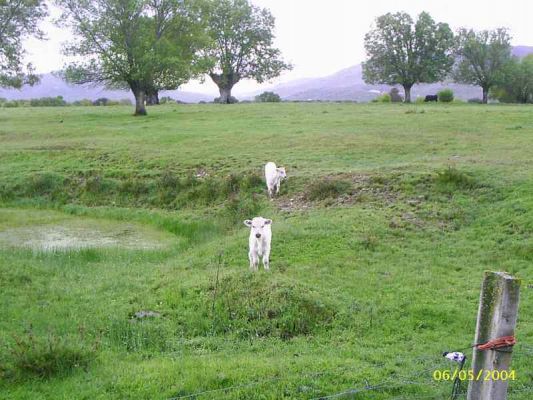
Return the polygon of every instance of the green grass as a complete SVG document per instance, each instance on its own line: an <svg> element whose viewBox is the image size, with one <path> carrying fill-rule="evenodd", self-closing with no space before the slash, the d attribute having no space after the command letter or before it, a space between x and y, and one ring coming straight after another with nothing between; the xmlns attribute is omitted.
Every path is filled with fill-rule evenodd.
<svg viewBox="0 0 533 400"><path fill-rule="evenodd" d="M433 370L450 368L441 352L466 347L473 341L481 280L484 270L505 270L523 279L517 334L518 343L512 361L518 379L510 384L512 400L530 399L531 392L518 392L533 381L533 301L531 288L533 272L533 108L525 106L354 104L168 105L150 108L147 118L132 118L130 107L0 109L0 230L82 221L106 225L133 223L176 243L158 251L110 248L47 252L13 248L0 248L0 397L10 399L166 399L204 392L195 399L311 399L386 381L379 389L343 397L358 399L383 399L429 396L446 399L452 383L432 381ZM271 271L248 272L247 231L241 221L259 215L274 219ZM261 175L264 162L272 160L286 167L289 179L282 183L281 198L269 202ZM154 310L159 316L137 320L136 311Z"/></svg>

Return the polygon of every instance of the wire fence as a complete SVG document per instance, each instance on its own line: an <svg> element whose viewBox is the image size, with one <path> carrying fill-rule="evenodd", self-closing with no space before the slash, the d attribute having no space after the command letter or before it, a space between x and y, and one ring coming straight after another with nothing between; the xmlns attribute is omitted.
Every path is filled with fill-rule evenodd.
<svg viewBox="0 0 533 400"><path fill-rule="evenodd" d="M406 375L396 374L378 383L371 384L367 381L344 389L339 392L312 397L308 400L322 400L356 398L360 394L365 393L365 397L360 397L366 399L369 393L381 394L380 399L391 400L440 399L449 399L453 382L446 382L450 384L445 386L443 382L437 382L433 379L432 372L448 364L444 364L442 355L425 355L414 358L410 357L396 358L393 363L398 364L406 360L426 363L431 365ZM234 391L255 388L288 380L288 376L275 376L253 382L197 392L190 394L186 394L169 398L168 400L193 399L198 400L220 398L229 394ZM342 366L336 368L310 373L306 372L298 374L299 380L317 378L329 374L338 374L358 369L354 366ZM513 347L513 361L524 358L530 359L533 354L533 346L526 344L518 344ZM434 391L430 394L403 393L399 395L391 393L387 396L387 392L394 392L407 386L414 386L430 388ZM513 394L533 393L533 385L516 387L511 384L508 393L511 400ZM463 388L453 399L466 399L466 381ZM441 389L439 393L435 393L437 389Z"/></svg>

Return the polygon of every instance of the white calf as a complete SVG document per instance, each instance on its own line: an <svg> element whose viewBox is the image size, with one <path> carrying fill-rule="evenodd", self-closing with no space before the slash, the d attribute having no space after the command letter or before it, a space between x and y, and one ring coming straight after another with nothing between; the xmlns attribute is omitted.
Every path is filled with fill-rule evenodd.
<svg viewBox="0 0 533 400"><path fill-rule="evenodd" d="M274 195L274 189L276 192L276 194L279 194L281 180L287 177L285 169L284 167L277 168L275 163L269 161L265 166L265 177L269 196L272 199Z"/></svg>
<svg viewBox="0 0 533 400"><path fill-rule="evenodd" d="M263 265L265 270L269 270L269 259L271 244L271 235L272 237L271 228L272 220L260 217L256 217L251 220L245 220L244 224L251 228L249 239L249 254L250 268L253 272L258 270L259 258L262 256Z"/></svg>

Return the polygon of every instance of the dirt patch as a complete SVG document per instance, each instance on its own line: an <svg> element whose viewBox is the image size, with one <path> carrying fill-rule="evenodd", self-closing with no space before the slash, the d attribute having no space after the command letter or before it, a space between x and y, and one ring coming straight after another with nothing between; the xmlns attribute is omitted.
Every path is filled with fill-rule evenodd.
<svg viewBox="0 0 533 400"><path fill-rule="evenodd" d="M337 175L330 175L321 179L321 182L325 182L324 186L324 190L332 186L330 182L342 182L342 193L337 193L333 190L328 191L330 194L324 196L318 200L313 200L319 196L309 196L309 192L318 190L316 182L310 185L302 192L289 197L280 198L275 200L280 210L287 212L303 211L311 209L318 206L349 206L357 203L366 202L380 202L384 204L392 204L398 200L399 194L389 185L384 181L371 175L355 174L341 174Z"/></svg>

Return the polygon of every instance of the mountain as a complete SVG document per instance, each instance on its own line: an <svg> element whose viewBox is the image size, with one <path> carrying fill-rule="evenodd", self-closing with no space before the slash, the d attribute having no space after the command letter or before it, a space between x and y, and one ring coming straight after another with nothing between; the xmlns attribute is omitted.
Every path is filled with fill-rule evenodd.
<svg viewBox="0 0 533 400"><path fill-rule="evenodd" d="M34 86L24 86L21 90L0 88L0 98L15 99L29 99L33 98L62 96L66 101L71 102L77 100L88 99L93 100L104 97L115 100L126 99L135 100L130 90L115 90L107 89L101 86L89 85L73 85L67 83L59 77L51 73L41 75L41 82ZM214 97L201 94L182 91L178 90L161 92L160 96L168 96L181 101L189 103L196 103L200 101L211 101Z"/></svg>
<svg viewBox="0 0 533 400"><path fill-rule="evenodd" d="M330 76L289 82L272 86L264 90L273 91L278 94L285 100L297 100L301 101L316 100L334 101L339 100L369 101L373 99L380 93L389 91L392 86L384 85L371 85L364 83L362 76L362 66L360 64L342 70ZM456 97L465 100L472 98L478 98L482 96L481 88L471 85L457 84L449 81L430 84L423 84L415 85L412 89L412 99L429 94L435 94L446 87L453 90ZM522 57L533 53L533 46L517 46L512 49L513 56ZM257 92L249 95L259 94ZM403 93L403 88L399 88Z"/></svg>

